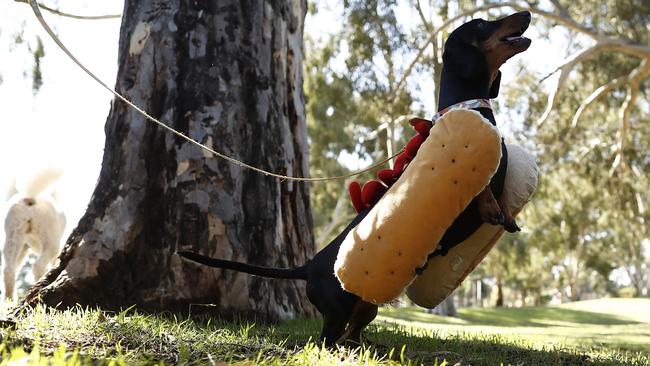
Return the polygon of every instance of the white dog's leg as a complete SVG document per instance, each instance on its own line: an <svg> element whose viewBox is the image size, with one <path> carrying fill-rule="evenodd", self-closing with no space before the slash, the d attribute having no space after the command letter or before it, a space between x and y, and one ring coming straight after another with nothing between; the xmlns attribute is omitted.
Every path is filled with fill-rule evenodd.
<svg viewBox="0 0 650 366"><path fill-rule="evenodd" d="M49 232L44 232L40 235L42 240L39 245L34 245L33 249L36 253L40 249L39 257L35 262L32 268L35 284L44 275L49 268L56 260L60 252L60 244L59 246L64 225L57 229L53 227Z"/></svg>
<svg viewBox="0 0 650 366"><path fill-rule="evenodd" d="M4 294L5 299L13 299L15 294L15 288L14 290L15 280L15 273L16 269L12 266L7 266L5 265L3 270L4 286Z"/></svg>
<svg viewBox="0 0 650 366"><path fill-rule="evenodd" d="M29 250L27 244L23 241L24 237L17 235L11 235L7 238L3 252L4 267L3 271L5 295L5 299L11 299L15 298L15 283L16 269L21 266Z"/></svg>
<svg viewBox="0 0 650 366"><path fill-rule="evenodd" d="M32 271L35 283L44 275L48 268L51 262L56 258L57 252L45 251L40 254L38 258L35 262L32 268Z"/></svg>

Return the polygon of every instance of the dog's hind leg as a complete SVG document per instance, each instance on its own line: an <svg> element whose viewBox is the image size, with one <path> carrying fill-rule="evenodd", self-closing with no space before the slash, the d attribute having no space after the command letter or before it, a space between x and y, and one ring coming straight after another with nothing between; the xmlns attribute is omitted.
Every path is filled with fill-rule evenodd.
<svg viewBox="0 0 650 366"><path fill-rule="evenodd" d="M34 276L34 282L37 282L45 273L52 259L53 258L44 252L43 251L35 262L32 268L33 278Z"/></svg>
<svg viewBox="0 0 650 366"><path fill-rule="evenodd" d="M54 235L45 235L41 236L42 240L38 243L34 242L32 248L35 252L40 249L39 257L35 262L32 268L32 272L34 277L34 282L37 282L46 272L48 268L57 257L59 253L59 247L58 238L54 237Z"/></svg>
<svg viewBox="0 0 650 366"><path fill-rule="evenodd" d="M320 341L325 343L326 346L331 346L335 345L344 334L347 323L347 317L339 315L325 314L323 316L323 326L320 338Z"/></svg>
<svg viewBox="0 0 650 366"><path fill-rule="evenodd" d="M347 343L351 343L357 345L361 345L361 334L364 328L372 322L376 318L378 311L378 306L374 304L369 303L362 300L358 300L354 307L346 333L344 341Z"/></svg>
<svg viewBox="0 0 650 366"><path fill-rule="evenodd" d="M5 299L13 299L15 294L15 288L14 290L15 280L15 274L16 268L12 266L5 265L3 270L4 284L4 294Z"/></svg>
<svg viewBox="0 0 650 366"><path fill-rule="evenodd" d="M308 295L311 294L312 296L308 296L312 302L318 309L321 313L323 317L323 324L319 342L324 342L326 346L334 346L344 334L351 312L346 309L351 309L351 307L346 308L343 304L336 302L336 298L329 298L323 297L319 298L317 302L313 301L313 293L308 290Z"/></svg>
<svg viewBox="0 0 650 366"><path fill-rule="evenodd" d="M16 267L11 264L5 263L3 270L4 288L4 294L5 299L13 299L15 296L15 283Z"/></svg>
<svg viewBox="0 0 650 366"><path fill-rule="evenodd" d="M15 298L15 281L16 271L22 264L29 250L28 246L25 244L22 236L10 234L5 243L5 246L3 250L3 265L4 293L5 299L11 299Z"/></svg>

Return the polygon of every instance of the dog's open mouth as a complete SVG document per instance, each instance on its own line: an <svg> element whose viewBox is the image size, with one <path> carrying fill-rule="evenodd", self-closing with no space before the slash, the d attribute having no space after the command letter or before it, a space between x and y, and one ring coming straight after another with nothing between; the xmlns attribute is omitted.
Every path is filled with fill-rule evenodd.
<svg viewBox="0 0 650 366"><path fill-rule="evenodd" d="M517 31L512 33L507 36L500 39L500 41L506 43L510 45L516 45L522 42L529 41L531 40L527 38L522 36L525 31L526 31L527 27L523 27L523 28Z"/></svg>

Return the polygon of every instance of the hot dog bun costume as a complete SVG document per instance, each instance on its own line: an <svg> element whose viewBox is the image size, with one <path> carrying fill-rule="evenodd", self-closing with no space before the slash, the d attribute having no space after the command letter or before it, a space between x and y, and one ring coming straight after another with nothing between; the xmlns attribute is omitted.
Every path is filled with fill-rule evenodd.
<svg viewBox="0 0 650 366"><path fill-rule="evenodd" d="M459 286L466 277L475 269L504 233L503 226L484 224L467 239L450 249L445 256L435 256L428 260L426 268L407 289L407 295L417 305L428 308L433 308L440 303ZM508 155L508 165L506 174L504 194L508 195L509 207L513 215L521 211L525 205L530 199L538 185L538 169L533 155L516 145L507 145Z"/></svg>
<svg viewBox="0 0 650 366"><path fill-rule="evenodd" d="M382 171L378 175L382 181L390 183L394 182L361 222L349 232L340 247L334 270L344 289L371 303L379 304L393 301L416 278L416 269L427 263L427 256L433 252L446 230L476 195L484 189L497 169L501 155L501 138L496 128L476 111L465 109L455 109L443 115L430 130L426 120L413 120L412 124L420 134L407 143L405 153L397 159L393 169ZM351 186L350 191L357 210L362 209L364 205L372 205L372 194L381 196L383 186L375 180L374 188ZM406 169L399 175L402 166Z"/></svg>

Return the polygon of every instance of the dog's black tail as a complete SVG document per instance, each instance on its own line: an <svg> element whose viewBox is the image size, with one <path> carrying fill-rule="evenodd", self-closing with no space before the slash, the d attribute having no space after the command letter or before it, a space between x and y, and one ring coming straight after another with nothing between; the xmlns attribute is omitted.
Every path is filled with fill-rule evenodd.
<svg viewBox="0 0 650 366"><path fill-rule="evenodd" d="M202 264L213 267L232 270L246 273L263 277L282 279L298 279L307 280L307 266L305 265L295 268L274 268L258 266L232 261L213 258L186 251L178 251L177 254L183 257Z"/></svg>

